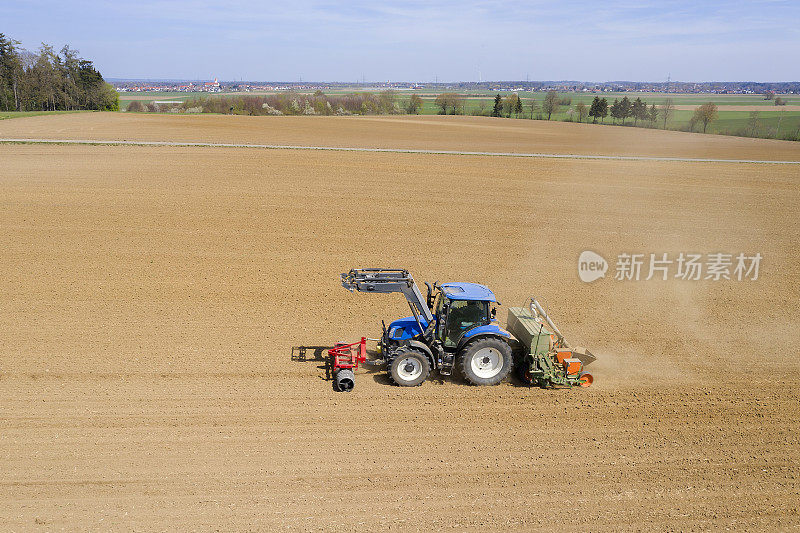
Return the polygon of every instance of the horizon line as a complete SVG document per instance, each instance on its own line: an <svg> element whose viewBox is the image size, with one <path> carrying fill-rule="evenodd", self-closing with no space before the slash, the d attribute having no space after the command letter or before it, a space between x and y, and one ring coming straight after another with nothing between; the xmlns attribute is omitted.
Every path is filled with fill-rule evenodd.
<svg viewBox="0 0 800 533"><path fill-rule="evenodd" d="M601 85L620 84L647 84L660 85L683 84L787 84L800 83L800 80L769 80L765 81L749 80L709 80L697 81L689 80L651 81L623 80L594 81L586 80L516 80L512 79L502 80L484 80L480 81L470 80L435 81L383 80L361 81L331 80L258 80L254 79L224 80L213 78L155 78L133 77L106 77L105 81L128 82L138 81L157 82L201 82L216 81L227 84L244 83L260 83L305 85L310 84L336 84L361 86L365 85L382 84L446 85L451 84L477 84L475 85L502 83L537 84L555 83L566 84Z"/></svg>

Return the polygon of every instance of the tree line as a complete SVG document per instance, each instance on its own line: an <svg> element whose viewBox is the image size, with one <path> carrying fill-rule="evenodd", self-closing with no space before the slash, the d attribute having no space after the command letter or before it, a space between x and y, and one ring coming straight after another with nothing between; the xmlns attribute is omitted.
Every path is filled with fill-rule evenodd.
<svg viewBox="0 0 800 533"><path fill-rule="evenodd" d="M422 99L416 94L407 102L400 101L395 90L388 90L377 93L361 92L338 95L326 95L320 89L312 94L289 92L266 95L230 95L193 97L174 105L149 103L133 101L127 107L127 112L176 112L229 114L259 116L270 115L346 115L415 114L419 112L422 106Z"/></svg>
<svg viewBox="0 0 800 533"><path fill-rule="evenodd" d="M37 52L31 52L20 47L20 43L0 33L0 109L7 111L103 110L114 111L119 109L118 93L110 84L106 83L91 61L79 56L79 52L65 45L58 53L49 45L43 43Z"/></svg>
<svg viewBox="0 0 800 533"><path fill-rule="evenodd" d="M651 125L660 125L666 130L668 121L672 118L675 108L673 99L667 98L658 108L655 104L649 105L638 97L632 101L625 95L621 100L617 99L609 106L606 98L595 97L590 108L588 115L593 118L595 124L600 117L602 123L606 116L610 115L616 125L618 119L623 126L628 118L633 118L633 125L637 126L639 121L645 122ZM712 101L697 107L689 121L689 131L694 131L697 126L702 123L702 132L705 133L709 124L717 119L717 106Z"/></svg>
<svg viewBox="0 0 800 533"><path fill-rule="evenodd" d="M596 123L598 118L602 121L610 114L615 123L619 120L624 125L627 118L632 118L636 127L639 120L654 123L659 120L659 114L658 110L654 104L648 107L647 103L637 97L633 102L625 95L621 100L617 99L609 106L606 98L595 97L587 115L593 118L593 122ZM667 111L661 114L667 119L671 116L672 111L674 108L670 101ZM666 119L663 126L666 127Z"/></svg>
<svg viewBox="0 0 800 533"><path fill-rule="evenodd" d="M649 127L660 127L667 128L667 123L672 119L675 109L674 101L669 97L661 105L649 104L638 96L634 101L625 96L621 99L615 99L610 105L607 98L595 96L590 105L580 101L572 108L570 98L561 96L555 91L548 91L541 103L532 98L525 105L516 93L503 98L498 93L494 99L493 107L490 114L479 108L474 114L483 115L488 114L493 117L526 118L544 120L551 120L553 115L558 113L566 106L566 120L581 122L591 117L593 123L604 123L606 118L610 116L614 124L626 125L629 118L634 126L645 125ZM688 131L694 131L702 126L702 131L706 132L708 125L717 118L717 106L711 101L696 108L687 126Z"/></svg>
<svg viewBox="0 0 800 533"><path fill-rule="evenodd" d="M262 96L252 95L220 95L195 97L171 105L132 101L126 110L130 112L177 112L252 115L356 115L382 114L419 114L423 107L423 99L415 93L407 99L399 98L396 91L388 90L377 93L361 92L328 96L318 89L314 94L290 92ZM561 96L555 91L548 91L541 102L531 98L525 103L515 92L505 97L496 94L491 109L480 99L477 108L470 110L470 114L485 116L550 120L567 107L565 120L581 122L591 118L593 123L604 122L609 115L614 124L666 128L675 111L674 101L668 97L661 105L649 104L640 98L632 100L625 96L610 103L605 97L595 96L590 105L579 101L573 108L570 96ZM466 100L463 95L453 92L438 94L433 103L441 114L467 114ZM701 126L704 132L717 115L717 106L711 102L697 108L688 125L690 132Z"/></svg>

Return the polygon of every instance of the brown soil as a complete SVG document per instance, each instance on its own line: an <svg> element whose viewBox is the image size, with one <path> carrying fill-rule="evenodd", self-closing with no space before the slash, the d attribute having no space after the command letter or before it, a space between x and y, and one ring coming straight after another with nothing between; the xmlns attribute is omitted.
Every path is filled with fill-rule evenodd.
<svg viewBox="0 0 800 533"><path fill-rule="evenodd" d="M79 113L54 116L39 116L0 122L0 138L32 138L209 142L236 143L457 150L502 152L653 156L709 158L800 160L800 142L742 138L626 127L540 121L500 119L484 117L436 116L401 117L385 116L351 117L260 117L205 115L146 115L131 113Z"/></svg>
<svg viewBox="0 0 800 533"><path fill-rule="evenodd" d="M451 530L787 529L800 526L800 400L796 338L798 328L800 175L794 167L768 165L523 159L458 156L157 147L1 145L0 161L0 522L8 529L265 530ZM544 299L569 339L596 352L595 386L586 390L538 390L510 382L491 388L469 387L459 379L433 380L414 390L392 387L381 372L360 369L353 394L334 394L312 347L301 362L296 348L377 335L380 322L408 312L400 296L351 294L339 287L337 275L353 266L405 266L420 280L483 281L495 290L505 309L533 294ZM318 142L337 124L343 146L371 141L383 145L429 127L443 145L521 146L512 126L481 145L477 121L442 120L284 120L194 116L195 128L189 118L92 114L19 119L0 125L1 137L68 127L76 138L108 138L116 121L120 138L172 139L183 135L225 141ZM578 281L575 262L585 248L612 260L621 252L761 252L764 259L758 281ZM586 138L626 130L543 124L540 134L578 152ZM753 141L754 157L793 157L794 145ZM738 139L683 135L737 157ZM712 155L668 132L641 132L675 138L674 151ZM286 124L286 139L268 124Z"/></svg>

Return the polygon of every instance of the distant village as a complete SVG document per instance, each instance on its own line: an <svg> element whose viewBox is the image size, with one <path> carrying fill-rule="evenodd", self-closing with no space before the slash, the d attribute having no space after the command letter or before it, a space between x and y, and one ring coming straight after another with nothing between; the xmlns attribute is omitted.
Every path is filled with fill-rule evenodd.
<svg viewBox="0 0 800 533"><path fill-rule="evenodd" d="M130 82L125 81L115 82L111 82L118 92L161 92L165 91L176 92L221 92L223 85L216 78L210 82L190 82L186 83L164 82L151 82L143 83L134 81Z"/></svg>
<svg viewBox="0 0 800 533"><path fill-rule="evenodd" d="M521 81L430 83L408 82L351 83L337 82L220 82L216 78L212 81L197 81L175 80L160 81L142 80L107 80L120 92L204 92L208 93L229 92L321 91L332 90L377 91L385 90L439 92L450 91L521 92L538 91L581 92L588 93L619 92L641 92L691 94L761 94L767 91L782 94L800 94L800 82L624 82L606 82L598 83L567 81Z"/></svg>

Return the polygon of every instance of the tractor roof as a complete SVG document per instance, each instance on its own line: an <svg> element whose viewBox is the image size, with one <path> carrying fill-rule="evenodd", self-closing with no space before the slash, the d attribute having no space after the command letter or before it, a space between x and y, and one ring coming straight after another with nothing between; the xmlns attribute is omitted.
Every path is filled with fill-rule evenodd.
<svg viewBox="0 0 800 533"><path fill-rule="evenodd" d="M495 302L497 301L492 291L483 285L473 283L459 282L446 283L441 285L442 290L446 296L452 300L470 300Z"/></svg>

